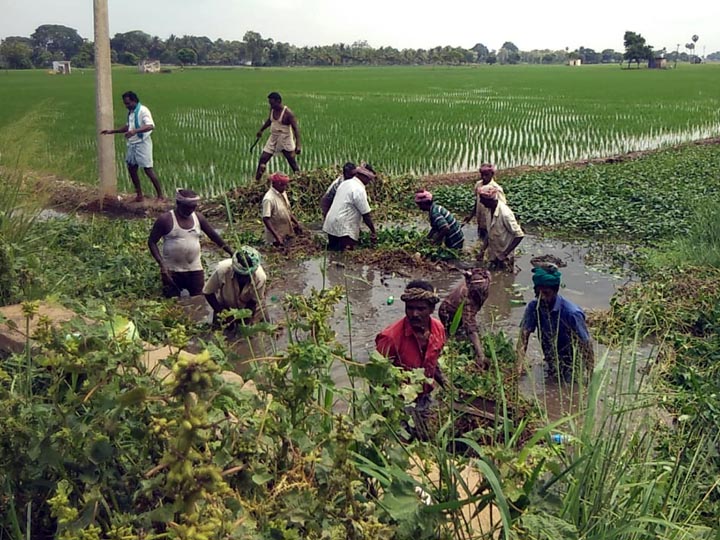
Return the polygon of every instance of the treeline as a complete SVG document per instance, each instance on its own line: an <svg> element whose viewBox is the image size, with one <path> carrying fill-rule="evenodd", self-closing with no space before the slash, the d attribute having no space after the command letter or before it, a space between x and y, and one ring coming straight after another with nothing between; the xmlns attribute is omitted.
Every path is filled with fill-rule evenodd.
<svg viewBox="0 0 720 540"><path fill-rule="evenodd" d="M111 39L112 63L133 65L142 60L157 60L165 64L197 65L306 66L463 64L560 64L578 57L584 64L619 63L623 61L623 53L608 49L597 51L582 46L572 51L547 49L524 51L508 40L497 51L479 43L468 49L460 47L440 46L428 49L398 49L391 47L372 48L366 41L357 41L351 44L339 43L325 46L299 47L283 42L277 42L254 31L247 31L242 41L212 40L204 36L170 36L164 40L141 31L118 33ZM79 35L75 29L60 25L40 25L30 37L6 37L0 44L0 67L15 69L46 68L55 60L69 60L77 67L91 67L94 61L93 43Z"/></svg>
<svg viewBox="0 0 720 540"><path fill-rule="evenodd" d="M357 41L351 44L340 43L324 46L300 47L263 37L258 32L247 31L242 41L212 40L204 36L170 36L164 40L141 31L117 33L111 40L112 62L134 66L139 60L157 60L166 64L201 65L302 66L382 65L463 64L493 63L506 64L528 63L533 64L562 64L573 55L582 59L584 63L613 63L622 61L622 53L609 49L599 52L582 47L572 52L565 50L541 50L521 51L514 43L507 41L497 51L479 43L468 49L460 47L440 46L428 49L397 49L393 47L372 47L365 41ZM90 67L93 63L93 44L78 34L77 30L60 25L42 25L29 37L6 37L0 45L0 65L10 69L46 68L55 60L70 60L76 67Z"/></svg>

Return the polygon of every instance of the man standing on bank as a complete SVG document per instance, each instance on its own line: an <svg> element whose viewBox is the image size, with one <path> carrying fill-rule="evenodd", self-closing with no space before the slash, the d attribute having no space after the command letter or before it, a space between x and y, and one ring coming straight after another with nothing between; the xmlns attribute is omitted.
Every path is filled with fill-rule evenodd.
<svg viewBox="0 0 720 540"><path fill-rule="evenodd" d="M159 216L153 226L148 239L149 250L160 267L164 296L169 297L180 296L182 290L187 289L190 296L201 295L204 285L204 272L201 260L201 250L200 239L203 233L228 254L232 255L233 251L212 227L203 215L196 211L200 198L196 193L190 190L178 189L176 193L176 208ZM161 256L158 246L159 239L163 239L163 247Z"/></svg>
<svg viewBox="0 0 720 540"><path fill-rule="evenodd" d="M299 167L295 157L301 153L300 131L293 111L282 104L282 99L279 93L273 92L268 95L268 100L270 107L270 112L269 116L256 135L258 139L262 136L263 131L269 127L271 128L271 134L262 151L256 173L256 180L260 180L266 169L268 161L279 152L283 154L294 172L299 172Z"/></svg>
<svg viewBox="0 0 720 540"><path fill-rule="evenodd" d="M153 168L153 148L151 136L151 132L154 128L154 121L148 108L140 103L138 95L129 90L122 95L123 102L128 111L128 120L126 124L119 128L108 130L102 130L101 134L106 135L124 133L127 144L126 162L131 179L136 191L136 201L140 202L144 199L138 172L140 166L153 184L158 199L163 199L162 189Z"/></svg>

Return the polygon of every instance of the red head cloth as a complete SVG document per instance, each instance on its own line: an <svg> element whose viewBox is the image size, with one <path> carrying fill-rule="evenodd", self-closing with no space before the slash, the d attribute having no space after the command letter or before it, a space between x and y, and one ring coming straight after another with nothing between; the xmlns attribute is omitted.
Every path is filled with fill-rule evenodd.
<svg viewBox="0 0 720 540"><path fill-rule="evenodd" d="M432 193L426 190L422 190L415 193L415 203L419 204L422 203L428 202L432 202L433 198L433 197Z"/></svg>
<svg viewBox="0 0 720 540"><path fill-rule="evenodd" d="M496 187L489 184L481 186L477 189L477 193L481 198L492 199L497 200L499 191Z"/></svg>
<svg viewBox="0 0 720 540"><path fill-rule="evenodd" d="M372 181L376 179L376 174L371 171L365 167L364 166L360 166L355 168L353 172L353 176L361 175L368 179L370 181Z"/></svg>
<svg viewBox="0 0 720 540"><path fill-rule="evenodd" d="M289 183L290 179L288 176L282 173L276 172L277 173L273 173L270 177L270 181L287 185Z"/></svg>
<svg viewBox="0 0 720 540"><path fill-rule="evenodd" d="M493 164L487 163L483 163L480 167L480 174L489 172L494 174L496 172L496 168Z"/></svg>

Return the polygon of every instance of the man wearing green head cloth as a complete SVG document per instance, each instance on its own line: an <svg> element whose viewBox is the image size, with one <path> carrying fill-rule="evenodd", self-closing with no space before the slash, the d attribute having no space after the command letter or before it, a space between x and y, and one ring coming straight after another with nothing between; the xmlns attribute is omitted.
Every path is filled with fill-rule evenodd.
<svg viewBox="0 0 720 540"><path fill-rule="evenodd" d="M565 381L572 380L575 369L579 373L592 371L594 363L594 354L590 337L585 320L585 314L581 308L558 294L561 281L561 273L554 264L545 264L533 268L533 281L536 298L527 305L521 326L521 333L517 348L518 371L522 372L528 343L530 335L537 330L550 377L559 376Z"/></svg>
<svg viewBox="0 0 720 540"><path fill-rule="evenodd" d="M219 262L215 271L207 281L202 291L214 312L213 323L217 323L219 314L226 309L249 309L252 313L251 320L255 320L262 310L262 304L265 292L267 277L260 263L260 255L253 247L243 246L231 258Z"/></svg>

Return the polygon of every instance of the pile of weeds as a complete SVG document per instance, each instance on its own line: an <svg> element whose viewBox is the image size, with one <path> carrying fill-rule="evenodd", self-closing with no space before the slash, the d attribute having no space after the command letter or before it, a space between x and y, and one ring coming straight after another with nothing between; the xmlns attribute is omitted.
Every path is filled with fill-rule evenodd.
<svg viewBox="0 0 720 540"><path fill-rule="evenodd" d="M419 182L417 177L410 175L395 176L379 174L376 180L367 186L368 197L373 211L375 221L389 220L404 216L407 211L415 207L413 197ZM339 168L328 167L294 174L287 191L292 210L302 222L317 222L322 220L320 201L329 186L342 173ZM264 179L236 188L222 196L208 201L202 205L201 209L205 215L218 218L226 218L228 211L237 221L255 220L259 219L262 199L270 184Z"/></svg>

